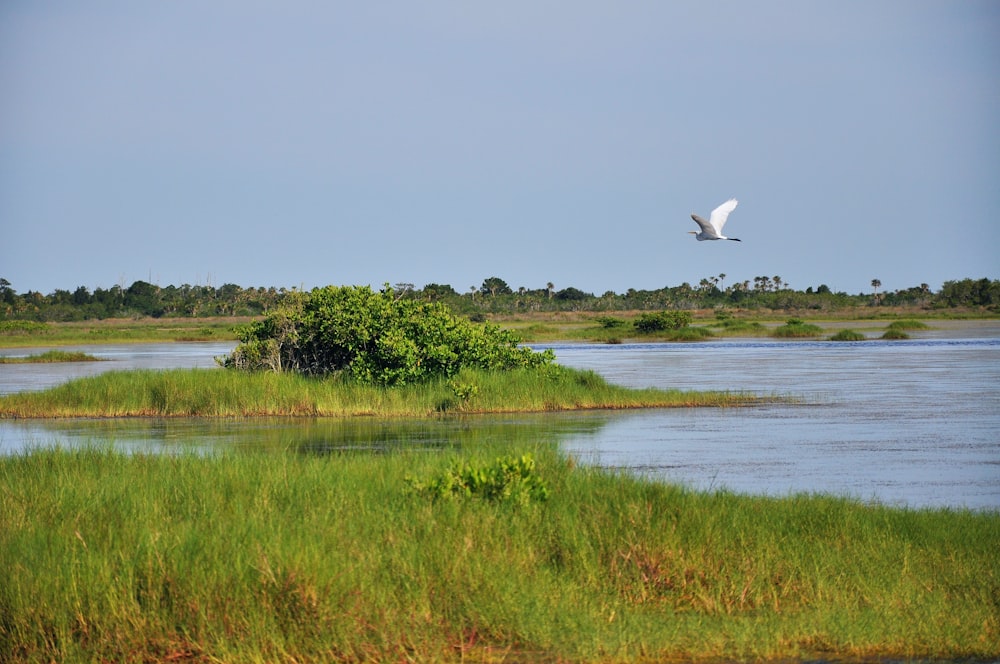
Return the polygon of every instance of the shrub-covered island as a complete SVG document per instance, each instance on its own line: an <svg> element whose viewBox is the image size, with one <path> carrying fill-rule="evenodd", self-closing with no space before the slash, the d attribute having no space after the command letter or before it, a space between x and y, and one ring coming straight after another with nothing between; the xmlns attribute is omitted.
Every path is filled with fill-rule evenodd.
<svg viewBox="0 0 1000 664"><path fill-rule="evenodd" d="M454 316L445 305L397 298L389 286L377 293L369 287L328 287L314 290L293 306L243 327L238 333L241 343L223 362L225 367L249 370L294 371L310 375L325 375L344 372L357 381L390 386L402 385L437 377L453 377L463 368L498 370L540 367L551 363L554 357L551 351L536 352L518 345L520 340L514 333L491 324L477 325L466 319Z"/></svg>
<svg viewBox="0 0 1000 664"><path fill-rule="evenodd" d="M42 392L0 396L0 417L244 416L284 415L333 416L424 416L445 413L521 412L577 409L744 405L775 400L750 394L647 389L639 390L611 385L595 373L557 366L550 350L539 352L520 345L516 333L491 324L477 324L452 314L445 305L398 298L389 287L377 292L368 287L328 287L304 294L291 305L238 329L241 343L219 363L228 370L122 371L78 379Z"/></svg>

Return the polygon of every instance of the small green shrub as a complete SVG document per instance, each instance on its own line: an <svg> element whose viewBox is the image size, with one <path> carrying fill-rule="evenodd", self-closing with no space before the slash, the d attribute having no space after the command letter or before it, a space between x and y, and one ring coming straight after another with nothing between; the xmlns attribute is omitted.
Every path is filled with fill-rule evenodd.
<svg viewBox="0 0 1000 664"><path fill-rule="evenodd" d="M671 341L697 341L716 336L713 332L707 328L703 327L685 327L670 334Z"/></svg>
<svg viewBox="0 0 1000 664"><path fill-rule="evenodd" d="M50 327L47 323L22 320L8 320L4 321L0 321L0 335L8 335L13 336L37 334L49 331Z"/></svg>
<svg viewBox="0 0 1000 664"><path fill-rule="evenodd" d="M664 311L656 313L647 313L639 315L634 321L634 325L637 330L642 333L653 333L662 331L677 330L687 327L692 320L692 315L686 311Z"/></svg>
<svg viewBox="0 0 1000 664"><path fill-rule="evenodd" d="M929 326L922 322L917 320L900 320L892 322L889 326L889 330L917 330L928 329Z"/></svg>
<svg viewBox="0 0 1000 664"><path fill-rule="evenodd" d="M732 318L729 318L718 321L715 325L720 327L726 332L732 333L741 332L759 332L764 330L764 326L759 321L749 321Z"/></svg>
<svg viewBox="0 0 1000 664"><path fill-rule="evenodd" d="M822 332L822 328L818 326L804 322L797 318L793 318L787 320L785 325L779 327L774 331L773 336L781 338L810 337L818 336Z"/></svg>
<svg viewBox="0 0 1000 664"><path fill-rule="evenodd" d="M626 326L627 322L623 319L611 316L603 316L597 318L596 321L602 328L609 329L614 329Z"/></svg>
<svg viewBox="0 0 1000 664"><path fill-rule="evenodd" d="M457 381L449 381L449 386L456 397L462 401L467 401L477 393L478 393L478 387L476 384L468 383L460 383Z"/></svg>
<svg viewBox="0 0 1000 664"><path fill-rule="evenodd" d="M847 342L862 341L866 339L863 333L848 329L838 331L838 332L829 339L833 341L845 341Z"/></svg>
<svg viewBox="0 0 1000 664"><path fill-rule="evenodd" d="M420 482L411 477L405 479L415 492L428 496L435 500L453 498L480 498L486 501L524 505L531 501L545 501L549 496L549 490L546 484L535 471L535 461L529 453L519 457L507 456L497 458L490 466L475 466L467 462L456 461L441 475L427 482Z"/></svg>
<svg viewBox="0 0 1000 664"><path fill-rule="evenodd" d="M75 351L71 351L52 350L40 354L19 358L0 357L0 363L46 363L69 362L80 362L101 361L102 359L83 352Z"/></svg>
<svg viewBox="0 0 1000 664"><path fill-rule="evenodd" d="M881 336L881 339L888 340L902 340L910 338L908 334L900 329L891 327Z"/></svg>

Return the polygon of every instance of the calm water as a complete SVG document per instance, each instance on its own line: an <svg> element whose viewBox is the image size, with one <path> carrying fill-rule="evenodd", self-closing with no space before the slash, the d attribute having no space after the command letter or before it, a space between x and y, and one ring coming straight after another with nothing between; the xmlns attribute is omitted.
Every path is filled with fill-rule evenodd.
<svg viewBox="0 0 1000 664"><path fill-rule="evenodd" d="M382 450L396 446L433 449L485 440L512 441L553 440L585 462L627 470L704 489L724 487L739 492L780 495L796 492L829 492L896 505L1000 509L1000 324L980 324L915 333L908 341L847 343L728 340L687 344L553 345L560 364L594 370L614 382L637 387L649 386L701 390L736 390L798 397L801 404L729 409L683 409L464 418L411 422L304 420L144 420L0 421L0 453L11 453L36 445L70 445L110 440L120 447L162 450L264 446L308 452L353 449ZM72 377L118 368L212 367L216 356L229 352L231 343L94 346L80 348L109 362L65 365L0 365L0 393L40 389ZM41 349L0 351L9 355L41 353Z"/></svg>

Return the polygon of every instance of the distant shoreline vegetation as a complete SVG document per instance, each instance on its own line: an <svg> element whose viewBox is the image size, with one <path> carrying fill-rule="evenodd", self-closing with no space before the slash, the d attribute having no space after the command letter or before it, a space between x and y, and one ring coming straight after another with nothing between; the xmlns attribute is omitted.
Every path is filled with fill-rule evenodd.
<svg viewBox="0 0 1000 664"><path fill-rule="evenodd" d="M731 280L724 274L704 278L696 285L686 283L654 290L629 289L621 294L609 290L599 295L571 287L558 288L550 282L539 288L513 287L499 277L490 277L464 291L447 284L426 284L420 289L409 283L396 283L392 289L398 298L446 304L454 313L472 318L547 312L556 313L726 309L760 311L832 312L839 310L864 308L875 311L896 307L915 308L931 312L965 309L987 315L1000 315L1000 281L986 278L946 281L936 293L926 283L894 291L882 291L879 279L872 279L872 292L853 294L835 292L824 284L798 291L778 276L759 276L750 281ZM58 289L48 294L32 291L19 294L8 280L0 277L0 323L61 322L144 317L167 318L255 317L267 314L300 298L304 291L294 288L193 285L162 286L142 281L91 290L81 285L72 290Z"/></svg>

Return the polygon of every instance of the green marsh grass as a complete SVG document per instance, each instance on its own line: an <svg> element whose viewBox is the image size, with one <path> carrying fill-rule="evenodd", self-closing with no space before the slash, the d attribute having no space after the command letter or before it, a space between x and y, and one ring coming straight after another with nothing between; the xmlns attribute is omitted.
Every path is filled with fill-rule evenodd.
<svg viewBox="0 0 1000 664"><path fill-rule="evenodd" d="M785 324L774 329L772 335L779 338L803 338L819 336L822 332L822 328L820 326L797 319L789 319Z"/></svg>
<svg viewBox="0 0 1000 664"><path fill-rule="evenodd" d="M761 336L768 334L768 328L758 321L750 321L741 319L729 318L724 318L711 324L721 328L721 333L734 336Z"/></svg>
<svg viewBox="0 0 1000 664"><path fill-rule="evenodd" d="M825 496L751 497L722 492L704 493L576 465L550 445L519 438L500 444L474 444L442 453L400 451L382 454L226 453L208 456L120 454L105 449L41 450L0 458L0 649L9 661L598 661L996 658L1000 653L1000 513L957 510L903 510ZM480 465L508 455L532 454L549 499L514 505L473 498L434 500L413 491L406 478L436 478L458 459Z"/></svg>
<svg viewBox="0 0 1000 664"><path fill-rule="evenodd" d="M169 318L111 319L62 323L44 323L25 321L0 321L0 347L26 347L44 345L71 345L113 343L140 343L202 341L236 341L234 327L250 319L240 317L227 318Z"/></svg>
<svg viewBox="0 0 1000 664"><path fill-rule="evenodd" d="M692 326L688 326L677 330L672 331L668 337L670 341L699 341L716 336L713 331L706 327Z"/></svg>
<svg viewBox="0 0 1000 664"><path fill-rule="evenodd" d="M337 378L319 379L288 373L249 373L216 369L196 369L115 371L73 380L41 392L26 392L0 396L0 417L103 417L196 416L215 417L280 416L368 416L401 417L425 416L443 413L490 413L629 408L750 405L777 400L744 393L635 389L612 385L594 372L549 365L539 370L521 370L502 372L464 371L452 379L441 379L422 384L388 388L360 384Z"/></svg>
<svg viewBox="0 0 1000 664"><path fill-rule="evenodd" d="M889 329L904 330L922 330L929 329L928 325L918 320L907 319L905 320L900 320L894 321L888 325Z"/></svg>
<svg viewBox="0 0 1000 664"><path fill-rule="evenodd" d="M77 351L68 351L52 350L38 354L21 357L0 357L0 363L6 363L10 364L19 363L46 363L69 362L81 362L102 361L102 359L86 353Z"/></svg>

